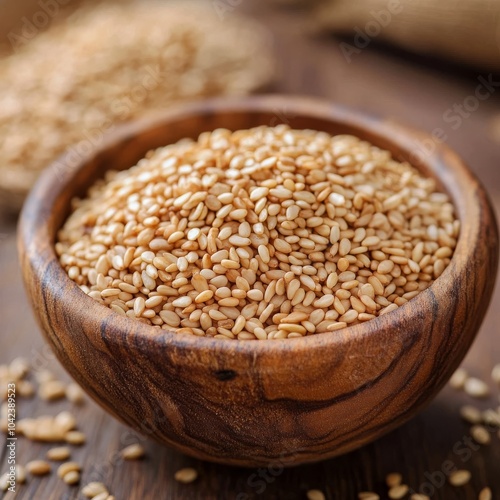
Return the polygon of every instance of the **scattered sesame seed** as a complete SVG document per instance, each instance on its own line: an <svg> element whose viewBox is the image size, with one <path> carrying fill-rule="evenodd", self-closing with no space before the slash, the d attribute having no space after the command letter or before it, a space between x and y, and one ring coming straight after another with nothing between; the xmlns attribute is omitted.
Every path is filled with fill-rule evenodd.
<svg viewBox="0 0 500 500"><path fill-rule="evenodd" d="M79 483L80 481L80 474L77 470L73 470L71 471L70 471L66 474L62 478L65 483L69 485L75 485Z"/></svg>
<svg viewBox="0 0 500 500"><path fill-rule="evenodd" d="M493 426L500 427L500 408L498 412L493 409L486 409L482 414L482 418L484 423L489 426Z"/></svg>
<svg viewBox="0 0 500 500"><path fill-rule="evenodd" d="M358 500L380 500L380 496L377 494L373 492L361 492L359 493L358 494Z"/></svg>
<svg viewBox="0 0 500 500"><path fill-rule="evenodd" d="M474 425L471 429L470 431L473 438L477 443L484 445L490 444L491 442L491 438L490 434L487 429L483 426L479 425Z"/></svg>
<svg viewBox="0 0 500 500"><path fill-rule="evenodd" d="M483 420L483 416L481 411L476 407L469 405L465 405L460 408L460 415L462 419L471 424L480 424Z"/></svg>
<svg viewBox="0 0 500 500"><path fill-rule="evenodd" d="M402 482L403 478L401 474L397 472L395 472L387 474L386 479L386 483L389 488L400 485Z"/></svg>
<svg viewBox="0 0 500 500"><path fill-rule="evenodd" d="M57 473L58 477L62 479L69 473L73 471L80 472L81 470L81 466L79 463L75 462L66 462L62 464L58 467Z"/></svg>
<svg viewBox="0 0 500 500"><path fill-rule="evenodd" d="M313 489L308 491L307 492L307 499L310 500L325 500L325 496L323 492L319 490L315 489Z"/></svg>
<svg viewBox="0 0 500 500"><path fill-rule="evenodd" d="M10 486L10 480L9 473L5 473L0 476L0 490L4 492L7 491Z"/></svg>
<svg viewBox="0 0 500 500"><path fill-rule="evenodd" d="M495 383L500 386L500 363L495 365L492 371L492 378Z"/></svg>
<svg viewBox="0 0 500 500"><path fill-rule="evenodd" d="M69 448L67 447L55 447L57 448L52 448L46 452L46 458L53 461L63 461L68 460L71 456L71 452Z"/></svg>
<svg viewBox="0 0 500 500"><path fill-rule="evenodd" d="M459 390L463 389L466 381L468 377L468 373L465 369L461 368L458 368L454 373L450 379L449 382L450 386L454 388L455 389Z"/></svg>
<svg viewBox="0 0 500 500"><path fill-rule="evenodd" d="M449 482L452 486L459 487L463 486L469 482L471 478L471 473L467 470L456 470L458 471L453 471L448 478Z"/></svg>
<svg viewBox="0 0 500 500"><path fill-rule="evenodd" d="M100 482L91 482L84 486L81 490L81 492L85 497L93 499L98 495L104 493L109 494L107 488L104 483Z"/></svg>
<svg viewBox="0 0 500 500"><path fill-rule="evenodd" d="M492 500L493 498L491 489L488 487L484 487L479 494L478 499L479 500Z"/></svg>
<svg viewBox="0 0 500 500"><path fill-rule="evenodd" d="M476 398L486 398L490 396L490 390L487 384L483 381L479 379L474 377L470 377L465 381L464 388L465 392L470 396Z"/></svg>
<svg viewBox="0 0 500 500"><path fill-rule="evenodd" d="M198 473L195 469L191 468L184 468L177 471L174 476L175 480L182 483L187 484L194 482L197 478L198 477Z"/></svg>
<svg viewBox="0 0 500 500"><path fill-rule="evenodd" d="M85 396L83 391L79 385L75 383L70 383L66 388L66 398L75 405L79 405L83 404L85 400Z"/></svg>
<svg viewBox="0 0 500 500"><path fill-rule="evenodd" d="M65 441L70 444L77 445L83 445L86 441L86 437L84 433L79 431L70 431L65 434Z"/></svg>
<svg viewBox="0 0 500 500"><path fill-rule="evenodd" d="M55 401L64 398L66 394L66 389L65 385L61 382L57 380L49 380L49 381L42 383L39 388L39 396L42 400L49 401Z"/></svg>
<svg viewBox="0 0 500 500"><path fill-rule="evenodd" d="M49 463L43 460L34 460L26 464L26 470L31 474L36 476L40 476L49 474L51 470L51 467Z"/></svg>
<svg viewBox="0 0 500 500"><path fill-rule="evenodd" d="M145 450L143 446L139 444L133 444L123 449L121 452L122 457L126 460L134 460L138 459L143 458L145 454Z"/></svg>
<svg viewBox="0 0 500 500"><path fill-rule="evenodd" d="M388 495L391 500L398 500L406 496L409 490L408 486L403 484L399 484L401 485L394 486L389 490Z"/></svg>

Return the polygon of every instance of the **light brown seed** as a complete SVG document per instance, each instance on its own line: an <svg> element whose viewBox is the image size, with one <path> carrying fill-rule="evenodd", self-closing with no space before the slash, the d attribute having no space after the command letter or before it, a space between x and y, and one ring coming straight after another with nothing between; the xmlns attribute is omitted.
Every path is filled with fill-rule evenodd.
<svg viewBox="0 0 500 500"><path fill-rule="evenodd" d="M396 472L391 473L387 474L386 479L386 483L389 488L391 488L395 486L399 486L402 482L403 478L401 473Z"/></svg>
<svg viewBox="0 0 500 500"><path fill-rule="evenodd" d="M482 412L476 407L469 405L465 405L460 408L460 416L467 422L471 424L478 424L482 422Z"/></svg>
<svg viewBox="0 0 500 500"><path fill-rule="evenodd" d="M492 500L493 498L491 489L488 487L484 487L480 492L478 498L478 500Z"/></svg>
<svg viewBox="0 0 500 500"><path fill-rule="evenodd" d="M191 468L184 468L177 471L174 476L175 480L182 483L187 484L194 482L197 478L198 477L198 473L195 469Z"/></svg>
<svg viewBox="0 0 500 500"><path fill-rule="evenodd" d="M95 497L103 493L108 494L108 490L105 484L101 482L91 482L86 485L82 488L81 492L85 497L93 499Z"/></svg>
<svg viewBox="0 0 500 500"><path fill-rule="evenodd" d="M43 460L34 460L26 464L26 470L31 474L37 476L48 475L51 471L51 467L49 463Z"/></svg>
<svg viewBox="0 0 500 500"><path fill-rule="evenodd" d="M470 396L476 398L486 398L490 396L490 390L487 384L483 381L477 378L471 377L465 381L464 388L465 392Z"/></svg>
<svg viewBox="0 0 500 500"><path fill-rule="evenodd" d="M470 471L466 470L456 470L458 471L453 471L448 478L449 482L452 486L459 487L463 486L469 482L471 478L471 474Z"/></svg>
<svg viewBox="0 0 500 500"><path fill-rule="evenodd" d="M495 365L492 371L492 378L495 383L500 386L500 363Z"/></svg>
<svg viewBox="0 0 500 500"><path fill-rule="evenodd" d="M70 444L77 445L83 445L86 441L86 437L84 433L80 431L71 431L65 434L65 441Z"/></svg>
<svg viewBox="0 0 500 500"><path fill-rule="evenodd" d="M313 489L308 491L307 492L307 499L310 500L325 500L326 497L325 496L323 492L317 489Z"/></svg>
<svg viewBox="0 0 500 500"><path fill-rule="evenodd" d="M69 459L71 455L71 450L67 447L56 447L49 450L48 450L46 454L46 458L53 461L64 461Z"/></svg>
<svg viewBox="0 0 500 500"><path fill-rule="evenodd" d="M468 377L468 373L465 369L461 368L458 368L454 373L450 379L449 384L455 389L463 389L466 381Z"/></svg>
<svg viewBox="0 0 500 500"><path fill-rule="evenodd" d="M484 445L490 444L491 442L491 438L490 434L487 429L483 426L479 425L474 425L471 429L470 431L473 438L477 443Z"/></svg>
<svg viewBox="0 0 500 500"><path fill-rule="evenodd" d="M142 458L145 456L145 450L143 446L137 443L128 446L121 451L121 453L122 457L126 460L134 460Z"/></svg>
<svg viewBox="0 0 500 500"><path fill-rule="evenodd" d="M34 385L30 382L25 380L21 380L16 383L16 391L19 395L20 396L26 398L30 398L34 396L36 391Z"/></svg>
<svg viewBox="0 0 500 500"><path fill-rule="evenodd" d="M41 384L39 388L39 397L46 401L55 401L64 398L66 393L66 389L65 385L61 382L57 380L51 380Z"/></svg>
<svg viewBox="0 0 500 500"><path fill-rule="evenodd" d="M70 472L75 471L80 472L81 470L81 466L79 463L75 462L65 462L58 467L57 472L57 476L63 480L64 476Z"/></svg>
<svg viewBox="0 0 500 500"><path fill-rule="evenodd" d="M83 391L79 385L75 383L70 383L66 388L66 398L75 405L79 405L83 404L85 400L85 396Z"/></svg>
<svg viewBox="0 0 500 500"><path fill-rule="evenodd" d="M5 473L0 476L0 491L4 491L3 492L7 491L10 486L11 486L10 481L9 473Z"/></svg>
<svg viewBox="0 0 500 500"><path fill-rule="evenodd" d="M500 411L496 411L493 409L486 409L482 414L482 418L483 422L489 426L493 426L500 427Z"/></svg>
<svg viewBox="0 0 500 500"><path fill-rule="evenodd" d="M430 500L430 497L424 494L423 494L416 493L411 495L410 500Z"/></svg>
<svg viewBox="0 0 500 500"><path fill-rule="evenodd" d="M200 303L207 302L213 298L214 292L211 290L205 290L198 294L195 299L195 303L199 304Z"/></svg>
<svg viewBox="0 0 500 500"><path fill-rule="evenodd" d="M401 485L394 486L389 490L388 494L389 498L394 500L398 500L406 496L409 490L408 486L403 484L399 484Z"/></svg>
<svg viewBox="0 0 500 500"><path fill-rule="evenodd" d="M358 499L361 500L380 500L380 496L377 494L373 492L362 492L358 493Z"/></svg>
<svg viewBox="0 0 500 500"><path fill-rule="evenodd" d="M27 472L26 468L19 464L15 464L15 474L16 480L19 484L23 484L26 482L27 476Z"/></svg>
<svg viewBox="0 0 500 500"><path fill-rule="evenodd" d="M71 485L75 485L79 483L80 481L80 474L77 470L72 470L63 476L63 480L66 484Z"/></svg>
<svg viewBox="0 0 500 500"><path fill-rule="evenodd" d="M104 492L92 497L92 500L108 500L110 497L108 492Z"/></svg>
<svg viewBox="0 0 500 500"><path fill-rule="evenodd" d="M76 419L73 414L67 411L63 411L57 415L54 419L54 423L62 432L66 433L75 429L77 424Z"/></svg>
<svg viewBox="0 0 500 500"><path fill-rule="evenodd" d="M9 375L14 381L18 381L22 379L28 375L30 368L30 364L28 360L24 358L19 357L12 360L8 367L8 371Z"/></svg>

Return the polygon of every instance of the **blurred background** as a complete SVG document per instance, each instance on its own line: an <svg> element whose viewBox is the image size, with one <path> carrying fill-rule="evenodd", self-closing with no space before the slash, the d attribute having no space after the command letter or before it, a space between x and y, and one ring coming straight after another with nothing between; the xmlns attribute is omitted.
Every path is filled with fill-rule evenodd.
<svg viewBox="0 0 500 500"><path fill-rule="evenodd" d="M67 380L43 342L34 323L22 287L16 256L15 225L22 203L40 172L65 152L78 157L97 144L120 124L182 102L214 95L242 95L258 92L310 95L325 98L360 111L428 131L430 140L415 144L415 158L431 154L440 142L446 142L464 158L487 188L497 212L500 208L500 1L494 0L141 0L78 1L64 0L0 0L0 315L0 365L20 355L39 367L49 367ZM447 388L431 407L401 429L353 454L316 465L255 478L252 472L199 463L148 442L149 461L141 465L115 464L110 457L127 430L89 402L80 411L90 442L79 456L90 475L101 469L103 478L117 493L115 498L276 498L285 499L304 498L308 489L319 488L329 498L352 499L362 490L382 491L385 474L395 469L401 471L416 490L449 460L463 468L453 448L468 431L456 413L468 397ZM458 492L445 485L435 486L432 499L476 499L481 488L489 484L500 499L500 440L496 435L490 447L472 453L465 466L473 472L472 483ZM492 366L500 360L500 295L497 291L479 338L464 364L472 374L488 379ZM78 498L78 492L51 478L20 491L16 498ZM190 464L200 470L200 481L184 490L171 479L176 468ZM63 409L62 403L49 404L35 399L19 403L25 417ZM19 453L28 458L45 448L20 442ZM276 109L276 123L286 123L291 118L287 109ZM0 474L5 465L0 451Z"/></svg>

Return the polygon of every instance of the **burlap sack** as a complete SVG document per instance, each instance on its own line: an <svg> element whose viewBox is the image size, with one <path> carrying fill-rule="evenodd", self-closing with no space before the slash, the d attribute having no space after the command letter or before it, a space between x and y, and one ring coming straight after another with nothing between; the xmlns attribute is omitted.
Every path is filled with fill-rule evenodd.
<svg viewBox="0 0 500 500"><path fill-rule="evenodd" d="M312 7L312 17L314 25L319 29L332 31L338 34L346 36L346 45L340 46L347 57L353 56L374 40L390 42L412 52L440 57L480 68L496 71L500 70L500 0L324 0L319 2L304 2Z"/></svg>

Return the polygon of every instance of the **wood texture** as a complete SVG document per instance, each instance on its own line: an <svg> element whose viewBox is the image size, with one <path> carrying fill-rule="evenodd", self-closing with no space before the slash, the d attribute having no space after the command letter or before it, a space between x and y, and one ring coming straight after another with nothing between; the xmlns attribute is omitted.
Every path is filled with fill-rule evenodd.
<svg viewBox="0 0 500 500"><path fill-rule="evenodd" d="M177 335L120 316L83 294L59 265L53 249L54 235L63 222L72 197L83 192L108 169L122 169L136 163L149 150L217 128L245 129L278 121L273 110L287 108L291 128L322 130L332 134L352 134L391 151L394 157L404 160L414 157L414 142L429 140L425 135L345 110L327 102L304 98L265 96L231 100L221 99L183 106L119 130L75 166L68 157L46 170L25 204L19 227L19 248L26 287L41 328L61 363L102 406L126 423L162 443L195 457L226 464L260 467L278 460L295 465L343 454L369 442L406 421L434 397L460 363L473 340L489 303L498 257L498 238L495 221L485 191L457 156L443 145L422 161L421 169L436 177L451 195L461 222L461 233L450 266L430 288L391 314L343 330L299 339L268 342L221 342L216 339Z"/></svg>
<svg viewBox="0 0 500 500"><path fill-rule="evenodd" d="M103 479L118 499L285 499L302 499L309 488L317 488L324 491L328 499L355 499L358 491L375 490L385 498L384 475L394 470L400 471L412 488L417 489L439 471L448 459L457 467L470 469L474 475L471 484L457 490L446 484L435 488L433 499L476 500L479 489L490 484L495 496L500 493L498 466L500 459L500 442L494 436L492 445L476 450L468 457L459 456L453 450L468 434L468 427L458 418L457 411L461 404L474 402L463 394L446 388L430 406L407 424L373 443L345 456L312 465L282 470L279 462L261 470L232 468L198 461L147 440L148 459L141 463L123 463L115 458L117 450L132 439L132 433L93 404L75 410L82 428L90 435L88 444L73 454L84 465L83 482L99 477ZM363 110L384 115L429 131L440 125L448 134L447 140L471 166L487 187L498 211L500 207L500 149L492 138L492 123L500 112L500 99L495 93L453 131L444 121L442 113L474 92L479 74L459 74L431 67L402 55L383 53L373 46L366 50L349 65L343 60L335 39L307 40L296 32L302 18L300 12L280 12L256 1L242 4L241 9L253 11L277 33L277 51L284 62L282 76L277 86L280 91L324 96ZM63 375L57 363L46 348L31 317L15 262L14 220L0 220L0 308L2 315L0 362L6 362L18 355L25 355L39 366L49 366ZM498 288L477 341L469 353L464 365L473 373L487 380L493 364L500 361L498 326L500 322L500 292ZM16 499L81 499L76 488L67 487L53 475L47 478L31 479L28 486L21 488ZM23 400L19 402L21 416L55 414L62 405ZM18 449L19 464L41 457L49 445L34 445L20 439ZM182 486L173 480L174 470L187 465L197 467L201 477L194 485ZM492 406L496 400L496 391L493 400L478 404L484 408ZM6 469L5 452L0 457L1 472ZM285 117L287 111L278 109L276 113ZM4 450L4 438L0 435L0 448Z"/></svg>

